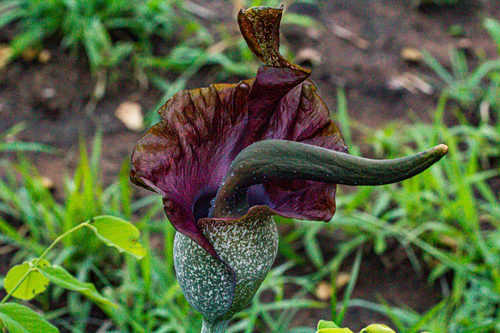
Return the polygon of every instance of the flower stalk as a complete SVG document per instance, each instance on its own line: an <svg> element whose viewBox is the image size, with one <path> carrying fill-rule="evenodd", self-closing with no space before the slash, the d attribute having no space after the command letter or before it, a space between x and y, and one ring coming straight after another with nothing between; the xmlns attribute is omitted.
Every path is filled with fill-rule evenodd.
<svg viewBox="0 0 500 333"><path fill-rule="evenodd" d="M220 322L214 323L210 323L203 319L201 333L225 333L229 323L229 320L225 320Z"/></svg>

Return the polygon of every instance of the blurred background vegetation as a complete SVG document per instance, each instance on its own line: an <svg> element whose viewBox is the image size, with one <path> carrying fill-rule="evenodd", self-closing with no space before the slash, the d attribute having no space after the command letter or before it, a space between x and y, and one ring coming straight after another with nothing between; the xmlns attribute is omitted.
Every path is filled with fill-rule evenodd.
<svg viewBox="0 0 500 333"><path fill-rule="evenodd" d="M229 332L314 332L315 321L298 325L296 319L299 311L309 310L341 324L351 308L358 307L384 315L385 321L399 332L500 332L500 208L498 194L500 140L500 20L484 17L483 29L498 50L498 55L470 62L464 49L450 49L448 68L428 52L422 51L423 62L438 81L437 103L425 121L413 114L411 122L386 124L378 128L371 128L350 117L345 89L340 84L334 93L337 104L334 116L353 155L367 152L377 158L397 158L444 142L450 147L448 155L439 163L419 176L401 183L382 187L340 188L337 195L337 213L329 224L277 219L281 232L279 260L248 309L237 316ZM50 262L63 265L83 281L93 281L100 291L120 306L116 310L101 309L89 300L56 287L37 297L31 304L64 332L199 332L201 318L186 302L176 281L172 260L173 229L163 215L160 197L142 194L128 182L129 160L125 159L113 182L103 181L102 173L103 133L98 130L91 140L80 139L78 164L64 177L63 195L56 195L29 157L31 153L59 155L65 153L46 144L15 140L25 125L19 124L0 134L0 231L0 252L3 269L37 256L59 235L93 216L107 214L131 220L141 230L143 244L149 244L147 257L140 261L116 254L82 233L66 238L63 247L51 253ZM39 58L47 47L62 48L68 57L85 62L94 85L91 98L95 103L104 98L109 81L117 71L133 77L142 84L155 86L162 94L145 116L147 126L159 121L155 110L175 93L200 76L200 70L209 63L218 65L217 81L254 76L258 65L233 24L215 22L212 11L192 1L153 0L5 0L0 3L0 29L11 28L15 33L0 53L0 71L21 60L28 50L34 50ZM398 250L423 282L439 290L439 295L425 311L390 303L381 297L376 301L353 297L359 274L373 274L362 270L363 258L374 256L389 257ZM283 17L283 23L309 27L322 25L312 16L291 13ZM233 8L261 5L280 6L280 1L241 1L229 3L227 17L234 17ZM411 10L419 10L420 6L452 6L463 1L411 1ZM315 1L302 1L309 6L315 6ZM284 53L293 58L285 43ZM424 299L430 295L420 294L413 297Z"/></svg>

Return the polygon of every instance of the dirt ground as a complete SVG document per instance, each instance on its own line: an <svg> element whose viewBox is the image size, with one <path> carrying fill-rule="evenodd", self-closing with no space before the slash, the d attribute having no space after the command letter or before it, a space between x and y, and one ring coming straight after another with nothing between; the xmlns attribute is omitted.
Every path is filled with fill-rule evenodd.
<svg viewBox="0 0 500 333"><path fill-rule="evenodd" d="M500 17L500 7L497 0L464 0L457 6L441 7L427 5L416 8L410 0L330 0L317 1L318 5L303 3L286 4L285 11L296 12L310 16L321 22L321 29L304 28L288 25L282 27L283 41L296 55L296 59L306 66L313 67L311 78L319 87L319 94L334 113L337 87L343 86L346 90L350 116L358 122L378 129L392 121L411 121L411 114L415 114L425 121L429 120L443 84L439 79L421 60L401 55L404 50L426 50L447 68L451 67L448 52L453 47L465 49L471 63L476 63L480 54L490 59L497 57L495 46L481 25L485 17ZM20 59L0 72L0 134L19 122L26 122L26 129L17 137L22 140L42 142L61 148L63 153L60 157L37 154L30 155L42 174L56 182L56 193L61 191L62 175L74 165L80 135L90 138L98 125L104 128L104 141L102 166L105 179L110 181L115 178L123 160L129 156L141 134L128 130L113 114L120 103L127 101L139 102L144 110L151 109L163 93L150 86L144 90L133 76L118 73L114 80L110 80L104 97L97 103L93 113L86 112L95 82L89 73L86 62L69 57L64 51L48 43L52 59L45 63ZM381 297L391 304L412 308L422 312L437 302L440 296L439 287L428 285L425 278L418 275L397 248L384 258L367 255L363 261L359 280L353 296L376 301ZM375 321L383 323L385 319L370 311L355 308L350 310L345 323L355 330ZM311 310L300 312L296 319L296 325L314 326L317 320L330 317L328 310ZM233 22L232 12L224 9L227 4L221 1L207 1L203 4L218 15L215 20ZM0 43L7 43L13 35L13 29L0 30ZM188 85L192 88L207 84L205 77L198 75ZM416 85L408 84L408 78L416 77L425 82ZM461 27L462 32L459 37L450 35L450 29Z"/></svg>

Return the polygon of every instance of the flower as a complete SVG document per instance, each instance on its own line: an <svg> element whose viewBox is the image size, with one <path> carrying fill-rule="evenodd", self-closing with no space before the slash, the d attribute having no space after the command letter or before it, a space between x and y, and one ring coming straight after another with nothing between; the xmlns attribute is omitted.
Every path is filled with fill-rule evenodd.
<svg viewBox="0 0 500 333"><path fill-rule="evenodd" d="M255 78L235 84L214 84L207 88L182 91L173 96L159 111L163 120L151 128L139 141L132 155L131 181L162 195L165 213L177 231L174 243L174 263L181 288L189 303L201 313L204 319L202 332L224 332L230 318L248 304L272 266L277 252L278 237L273 215L328 222L335 212L335 196L336 184L362 185L377 185L400 181L418 174L440 159L447 152L447 146L440 145L418 154L400 159L375 161L349 155L338 128L331 120L329 110L316 93L316 87L308 78L310 71L288 61L278 51L280 23L282 8L255 7L239 13L238 20L242 34L253 53L267 64L260 67Z"/></svg>
<svg viewBox="0 0 500 333"><path fill-rule="evenodd" d="M329 110L316 93L316 86L306 78L310 72L280 59L282 66L261 66L255 79L246 80L236 84L215 84L210 87L179 92L158 111L163 120L148 131L139 142L133 153L131 179L135 183L162 195L166 215L177 230L194 240L204 248L215 255L213 248L199 230L198 219L207 217L210 204L235 157L246 147L260 140L277 139L301 142L341 152L348 152L338 129L330 118ZM327 184L309 181L296 180L271 182L250 189L250 205L266 205L280 215L302 219L329 221L335 212L335 184ZM258 22L267 22L277 49L278 29L282 9L269 8L260 14L265 17ZM254 41L251 28L240 12L240 25L246 40ZM255 52L256 44L249 42Z"/></svg>
<svg viewBox="0 0 500 333"><path fill-rule="evenodd" d="M292 218L329 222L335 211L335 197L336 183L356 185L378 185L403 180L421 172L441 158L447 152L447 146L440 145L420 154L392 161L374 161L350 156L338 129L331 119L329 110L316 93L316 86L307 78L310 71L290 62L279 53L279 25L283 8L255 7L239 13L238 20L242 34L253 53L267 64L260 67L255 78L235 84L214 84L207 88L182 91L176 94L158 111L163 119L149 130L139 141L132 155L131 181L163 196L164 212L177 231L192 239L219 260L217 252L200 230L199 220L207 217L232 218L244 216L250 207L266 205L272 213Z"/></svg>

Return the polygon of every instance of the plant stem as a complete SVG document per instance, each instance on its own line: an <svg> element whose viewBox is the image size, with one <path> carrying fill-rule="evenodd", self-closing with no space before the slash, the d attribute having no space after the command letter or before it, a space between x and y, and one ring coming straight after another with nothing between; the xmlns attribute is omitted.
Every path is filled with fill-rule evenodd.
<svg viewBox="0 0 500 333"><path fill-rule="evenodd" d="M201 333L225 333L229 323L229 320L226 320L218 321L214 323L210 323L203 319L203 323Z"/></svg>

